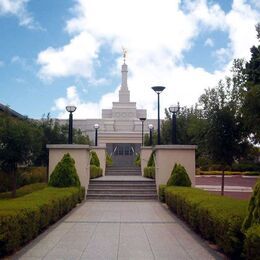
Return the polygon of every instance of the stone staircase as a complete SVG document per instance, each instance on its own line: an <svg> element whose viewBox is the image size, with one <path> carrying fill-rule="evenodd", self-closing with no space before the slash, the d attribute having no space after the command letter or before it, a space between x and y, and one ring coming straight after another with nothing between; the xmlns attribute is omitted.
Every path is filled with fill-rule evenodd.
<svg viewBox="0 0 260 260"><path fill-rule="evenodd" d="M107 167L106 168L106 176L141 176L141 171L140 167L136 166L109 166Z"/></svg>
<svg viewBox="0 0 260 260"><path fill-rule="evenodd" d="M153 200L157 199L156 186L154 180L148 179L141 176L140 167L130 167L111 167L110 169L106 169L106 176L95 179L90 180L89 184L86 199L102 200Z"/></svg>

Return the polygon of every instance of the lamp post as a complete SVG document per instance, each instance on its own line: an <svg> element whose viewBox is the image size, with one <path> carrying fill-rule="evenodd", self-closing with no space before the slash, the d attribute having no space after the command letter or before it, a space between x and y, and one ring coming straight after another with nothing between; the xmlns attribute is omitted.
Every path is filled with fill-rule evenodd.
<svg viewBox="0 0 260 260"><path fill-rule="evenodd" d="M76 108L76 106L66 106L66 108L67 112L71 113L69 115L69 127L68 140L68 144L72 144L73 142L73 117L72 113L75 112Z"/></svg>
<svg viewBox="0 0 260 260"><path fill-rule="evenodd" d="M142 147L144 144L144 139L143 141L144 137L143 139L144 125L144 120L145 122L146 118L139 118L142 123Z"/></svg>
<svg viewBox="0 0 260 260"><path fill-rule="evenodd" d="M95 146L99 145L98 144L98 134L99 124L95 124L94 126L95 130Z"/></svg>
<svg viewBox="0 0 260 260"><path fill-rule="evenodd" d="M169 110L172 114L172 144L177 144L177 134L176 136L177 128L177 124L176 115L179 111L180 109L179 102L177 105L173 105L169 107Z"/></svg>
<svg viewBox="0 0 260 260"><path fill-rule="evenodd" d="M149 145L152 146L153 144L152 132L154 127L152 126L154 125L150 124L148 126L150 132Z"/></svg>
<svg viewBox="0 0 260 260"><path fill-rule="evenodd" d="M160 139L160 97L159 99L160 95L159 97L160 93L166 88L163 86L155 86L151 88L157 93L158 97L158 144L159 146L161 142Z"/></svg>

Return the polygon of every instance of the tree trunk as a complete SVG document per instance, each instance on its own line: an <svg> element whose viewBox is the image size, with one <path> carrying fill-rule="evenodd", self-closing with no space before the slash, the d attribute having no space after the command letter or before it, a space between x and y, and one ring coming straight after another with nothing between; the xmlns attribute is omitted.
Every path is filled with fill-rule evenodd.
<svg viewBox="0 0 260 260"><path fill-rule="evenodd" d="M12 197L15 198L16 196L16 171L15 167L12 167L11 171L12 179Z"/></svg>
<svg viewBox="0 0 260 260"><path fill-rule="evenodd" d="M222 172L222 176L221 189L221 196L225 195L224 194L224 179L225 173L224 175L225 170L223 168Z"/></svg>

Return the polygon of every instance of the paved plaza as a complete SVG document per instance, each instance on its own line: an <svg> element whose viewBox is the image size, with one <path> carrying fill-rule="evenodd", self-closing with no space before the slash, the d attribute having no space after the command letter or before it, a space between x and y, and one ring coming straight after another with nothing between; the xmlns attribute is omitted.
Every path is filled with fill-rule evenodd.
<svg viewBox="0 0 260 260"><path fill-rule="evenodd" d="M223 259L223 257L208 246L207 242L201 239L181 222L165 205L155 201L86 201L36 239L11 258L16 259L32 260L41 259L95 259L99 260L104 259L139 259L141 260L150 259Z"/></svg>

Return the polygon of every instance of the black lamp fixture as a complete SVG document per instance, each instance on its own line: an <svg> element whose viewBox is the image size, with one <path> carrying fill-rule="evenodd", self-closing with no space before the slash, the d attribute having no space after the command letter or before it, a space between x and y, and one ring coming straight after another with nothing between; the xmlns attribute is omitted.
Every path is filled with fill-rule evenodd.
<svg viewBox="0 0 260 260"><path fill-rule="evenodd" d="M149 145L152 146L153 145L153 141L152 134L154 128L153 124L149 124L148 126L150 134L149 141Z"/></svg>
<svg viewBox="0 0 260 260"><path fill-rule="evenodd" d="M70 105L71 106L66 106L66 108L67 112L71 113L69 115L69 127L68 140L68 144L72 144L73 142L73 117L72 113L76 111L76 106Z"/></svg>
<svg viewBox="0 0 260 260"><path fill-rule="evenodd" d="M95 146L99 145L98 144L98 130L100 126L98 125L100 124L94 124L95 134Z"/></svg>
<svg viewBox="0 0 260 260"><path fill-rule="evenodd" d="M157 93L158 97L158 131L157 129L158 133L158 144L159 146L161 142L160 139L160 93L166 88L163 86L155 86L151 88Z"/></svg>
<svg viewBox="0 0 260 260"><path fill-rule="evenodd" d="M172 113L172 144L177 144L177 134L176 136L177 130L177 125L176 114L179 112L180 108L179 103L178 101L177 105L173 105L169 107L169 111Z"/></svg>
<svg viewBox="0 0 260 260"><path fill-rule="evenodd" d="M144 128L144 120L145 122L146 118L139 118L142 123L142 147L144 144L144 140L143 136Z"/></svg>

